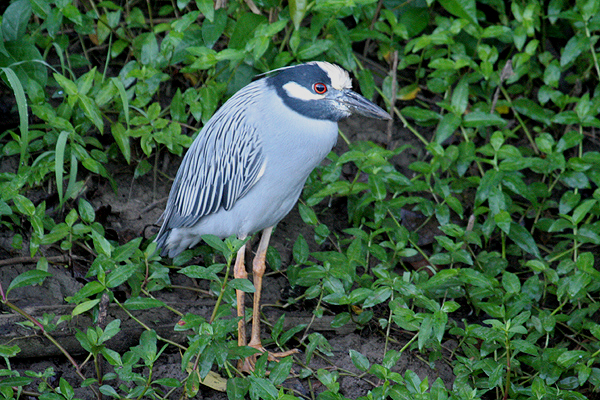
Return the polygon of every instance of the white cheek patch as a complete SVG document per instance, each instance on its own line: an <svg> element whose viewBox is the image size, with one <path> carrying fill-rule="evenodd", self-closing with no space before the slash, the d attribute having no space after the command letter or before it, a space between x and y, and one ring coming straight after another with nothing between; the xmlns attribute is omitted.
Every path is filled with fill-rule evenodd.
<svg viewBox="0 0 600 400"><path fill-rule="evenodd" d="M283 88L290 97L306 101L323 99L324 95L320 95L312 92L311 91L295 82L289 82L285 84L284 83Z"/></svg>

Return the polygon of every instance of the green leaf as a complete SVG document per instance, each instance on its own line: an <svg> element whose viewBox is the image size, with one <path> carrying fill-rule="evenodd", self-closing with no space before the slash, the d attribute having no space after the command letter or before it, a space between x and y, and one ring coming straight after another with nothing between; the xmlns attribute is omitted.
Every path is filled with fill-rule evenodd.
<svg viewBox="0 0 600 400"><path fill-rule="evenodd" d="M561 176L561 181L567 186L572 188L581 189L586 189L590 187L589 177L583 172L569 171L565 171Z"/></svg>
<svg viewBox="0 0 600 400"><path fill-rule="evenodd" d="M321 55L327 51L334 46L334 42L330 40L319 40L307 46L304 46L299 49L297 56L299 60L308 60L313 59Z"/></svg>
<svg viewBox="0 0 600 400"><path fill-rule="evenodd" d="M121 397L112 386L106 384L99 387L99 391L104 395L118 399L122 398Z"/></svg>
<svg viewBox="0 0 600 400"><path fill-rule="evenodd" d="M319 223L318 219L313 209L309 207L302 203L298 203L299 211L301 217L303 221L307 224L315 226Z"/></svg>
<svg viewBox="0 0 600 400"><path fill-rule="evenodd" d="M95 250L98 254L102 254L110 258L112 251L112 246L108 240L94 229L92 229L92 237Z"/></svg>
<svg viewBox="0 0 600 400"><path fill-rule="evenodd" d="M250 382L250 398L255 399L273 400L278 398L278 391L272 382L266 379L251 375L247 378Z"/></svg>
<svg viewBox="0 0 600 400"><path fill-rule="evenodd" d="M212 49L222 35L227 25L228 20L227 9L218 9L220 10L215 10L213 19L203 21L202 26L202 38L205 46ZM230 51L234 51L234 49L224 49L226 55ZM209 0L212 9L214 10L213 2ZM217 58L221 60L223 59L220 53Z"/></svg>
<svg viewBox="0 0 600 400"><path fill-rule="evenodd" d="M64 89L65 93L69 96L73 96L77 95L77 85L73 82L67 78L60 74L56 73L53 74L54 78L60 86Z"/></svg>
<svg viewBox="0 0 600 400"><path fill-rule="evenodd" d="M592 207L597 204L597 200L593 199L585 199L573 212L573 216L572 221L574 224L578 224L583 221L583 220L588 214Z"/></svg>
<svg viewBox="0 0 600 400"><path fill-rule="evenodd" d="M139 49L140 53L139 60L143 65L150 65L154 63L157 59L158 55L158 43L156 37L153 33L144 33L136 37L134 41L134 49Z"/></svg>
<svg viewBox="0 0 600 400"><path fill-rule="evenodd" d="M59 136L56 143L55 154L55 174L58 196L59 194L59 203L62 207L64 192L63 187L64 165L64 158L67 140L69 136L69 132L65 131L62 131Z"/></svg>
<svg viewBox="0 0 600 400"><path fill-rule="evenodd" d="M126 123L128 130L130 127L130 119L129 108L130 106L128 97L124 86L122 81L118 77L114 77L109 81L117 88L122 104L122 110L125 117Z"/></svg>
<svg viewBox="0 0 600 400"><path fill-rule="evenodd" d="M109 273L106 280L106 287L113 288L120 285L129 279L134 274L138 267L139 266L133 263L128 263L123 265L119 265L116 269Z"/></svg>
<svg viewBox="0 0 600 400"><path fill-rule="evenodd" d="M83 22L83 20L81 14L75 5L71 4L66 4L61 10L64 17L68 18L69 19L77 25L81 26Z"/></svg>
<svg viewBox="0 0 600 400"><path fill-rule="evenodd" d="M508 233L508 237L523 250L528 253L538 258L541 258L538 248L531 234L525 228L520 225L515 223L511 223L510 232Z"/></svg>
<svg viewBox="0 0 600 400"><path fill-rule="evenodd" d="M538 356L539 352L539 347L525 340L517 339L511 339L510 343L514 348L515 350L528 354L535 356Z"/></svg>
<svg viewBox="0 0 600 400"><path fill-rule="evenodd" d="M90 300L83 302L75 307L72 312L72 316L80 315L81 314L91 309L100 303L100 299L93 299L95 300Z"/></svg>
<svg viewBox="0 0 600 400"><path fill-rule="evenodd" d="M281 335L278 342L280 345L284 345L286 343L297 333L301 331L306 328L307 324L301 324L291 328L287 331L282 334Z"/></svg>
<svg viewBox="0 0 600 400"><path fill-rule="evenodd" d="M480 181L479 187L477 188L475 205L478 206L486 200L488 200L490 193L494 194L498 187L501 181L504 174L501 172L491 169L486 171L484 175Z"/></svg>
<svg viewBox="0 0 600 400"><path fill-rule="evenodd" d="M418 107L410 106L409 107L405 107L401 110L401 114L406 117L422 123L435 121L441 119L440 115L436 112Z"/></svg>
<svg viewBox="0 0 600 400"><path fill-rule="evenodd" d="M47 277L52 276L52 274L48 272L39 270L34 270L25 271L12 280L6 292L7 297L10 291L14 289L37 284L41 284Z"/></svg>
<svg viewBox="0 0 600 400"><path fill-rule="evenodd" d="M67 301L76 303L84 299L92 296L103 291L105 288L101 283L95 280L87 283L84 287L79 290L71 299L67 299Z"/></svg>
<svg viewBox="0 0 600 400"><path fill-rule="evenodd" d="M584 362L590 356L586 351L580 350L574 350L572 351L566 351L561 354L556 361L560 367L561 366L565 368L569 368L576 363Z"/></svg>
<svg viewBox="0 0 600 400"><path fill-rule="evenodd" d="M437 127L435 137L437 143L440 144L444 143L449 137L451 137L461 124L461 117L453 113L448 113L441 119Z"/></svg>
<svg viewBox="0 0 600 400"><path fill-rule="evenodd" d="M11 4L6 8L2 17L2 23L1 27L4 40L9 41L15 41L20 39L25 35L27 26L32 12L31 3L27 0L17 0Z"/></svg>
<svg viewBox="0 0 600 400"><path fill-rule="evenodd" d="M0 216L7 215L12 215L12 210L10 206L4 200L0 199Z"/></svg>
<svg viewBox="0 0 600 400"><path fill-rule="evenodd" d="M363 372L368 370L370 366L370 362L368 361L367 357L353 349L349 349L349 353L352 361L355 367Z"/></svg>
<svg viewBox="0 0 600 400"><path fill-rule="evenodd" d="M497 286L497 281L493 278L489 277L482 273L473 269L460 269L458 275L461 281L465 283L473 286L490 290Z"/></svg>
<svg viewBox="0 0 600 400"><path fill-rule="evenodd" d="M372 194L376 201L381 201L385 199L387 195L386 186L382 179L379 175L373 174L369 176L369 186ZM316 214L315 217L316 219Z"/></svg>
<svg viewBox="0 0 600 400"><path fill-rule="evenodd" d="M94 78L96 73L96 66L89 71L83 75L79 78L77 80L78 93L81 95L87 95L92 87L94 82Z"/></svg>
<svg viewBox="0 0 600 400"><path fill-rule="evenodd" d="M308 245L306 241L300 233L294 244L293 249L293 258L296 263L300 264L304 264L308 261L309 251Z"/></svg>
<svg viewBox="0 0 600 400"><path fill-rule="evenodd" d="M269 374L269 378L274 385L280 385L290 376L290 372L293 364L293 360L291 356L283 358L278 360L278 361Z"/></svg>
<svg viewBox="0 0 600 400"><path fill-rule="evenodd" d="M571 64L578 56L584 52L588 52L590 48L590 39L586 36L581 33L572 37L567 43L563 49L561 56L560 62L561 68Z"/></svg>
<svg viewBox="0 0 600 400"><path fill-rule="evenodd" d="M519 279L515 274L508 272L505 271L502 276L502 284L507 293L518 294L521 290L521 285Z"/></svg>
<svg viewBox="0 0 600 400"><path fill-rule="evenodd" d="M0 387L20 387L25 386L30 384L33 380L32 378L26 377L14 376L16 377L11 377L1 378L0 381Z"/></svg>
<svg viewBox="0 0 600 400"><path fill-rule="evenodd" d="M461 307L460 306L457 302L453 301L449 300L451 301L445 301L441 307L440 311L444 312L445 313L450 313L455 311L459 309Z"/></svg>
<svg viewBox="0 0 600 400"><path fill-rule="evenodd" d="M423 349L426 343L431 339L433 328L433 319L431 314L427 314L423 319L420 325L419 333L418 338L418 345L419 349Z"/></svg>
<svg viewBox="0 0 600 400"><path fill-rule="evenodd" d="M229 48L238 49L244 49L247 43L253 36L253 32L259 25L267 20L266 16L249 13L242 13L235 23L233 32L229 42Z"/></svg>
<svg viewBox="0 0 600 400"><path fill-rule="evenodd" d="M79 215L83 221L89 224L93 223L95 219L95 213L94 209L90 203L86 200L83 198L79 198L78 205L78 211Z"/></svg>
<svg viewBox="0 0 600 400"><path fill-rule="evenodd" d="M250 384L250 380L245 378L239 377L235 377L233 378L227 379L227 395L229 399L245 399L249 389Z"/></svg>
<svg viewBox="0 0 600 400"><path fill-rule="evenodd" d="M226 284L236 290L240 290L247 293L254 293L256 289L255 288L253 284L247 279L233 279Z"/></svg>
<svg viewBox="0 0 600 400"><path fill-rule="evenodd" d="M358 72L357 76L362 94L368 99L372 99L375 92L375 84L372 72L368 69L363 69Z"/></svg>
<svg viewBox="0 0 600 400"><path fill-rule="evenodd" d="M104 355L106 359L111 365L116 366L122 366L123 363L121 357L119 353L113 350L103 347L100 352Z"/></svg>
<svg viewBox="0 0 600 400"><path fill-rule="evenodd" d="M178 271L178 272L187 276L191 278L200 279L219 281L219 278L217 274L221 272L225 266L224 264L215 264L208 267L204 267L196 265L192 265L184 268Z"/></svg>
<svg viewBox="0 0 600 400"><path fill-rule="evenodd" d="M202 13L208 20L208 21L213 22L214 20L215 8L212 0L196 0L196 4L198 8Z"/></svg>
<svg viewBox="0 0 600 400"><path fill-rule="evenodd" d="M465 112L467 108L468 104L469 92L469 85L466 78L464 78L459 81L452 94L451 101L451 108L452 112L458 116L462 116Z"/></svg>
<svg viewBox="0 0 600 400"><path fill-rule="evenodd" d="M21 195L16 195L13 199L14 202L16 207L17 211L27 216L33 216L35 213L35 207L32 201L25 197Z"/></svg>
<svg viewBox="0 0 600 400"><path fill-rule="evenodd" d="M41 245L49 245L59 241L69 235L70 231L68 226L64 222L56 225L52 228L51 232L45 234L41 240Z"/></svg>
<svg viewBox="0 0 600 400"><path fill-rule="evenodd" d="M559 203L559 211L558 209L559 214L567 214L576 207L579 203L581 198L580 194L573 191L566 191L562 196Z"/></svg>
<svg viewBox="0 0 600 400"><path fill-rule="evenodd" d="M513 105L516 110L520 113L536 121L544 123L546 125L550 125L552 122L553 112L548 109L542 107L536 102L530 99L523 97L513 100Z"/></svg>
<svg viewBox="0 0 600 400"><path fill-rule="evenodd" d="M0 68L6 75L6 77L12 89L16 99L19 116L20 119L19 128L21 136L20 141L20 157L19 172L27 163L29 140L29 133L28 112L27 99L22 85L20 79L25 79L28 74L17 74L13 69L6 67ZM2 64L2 57L0 57L0 64Z"/></svg>
<svg viewBox="0 0 600 400"><path fill-rule="evenodd" d="M126 309L131 310L140 310L160 307L164 307L165 303L157 299L142 297L138 296L136 297L132 297L126 300L123 304Z"/></svg>
<svg viewBox="0 0 600 400"><path fill-rule="evenodd" d="M363 308L368 308L384 302L391 297L392 293L392 289L389 287L381 287L376 290L365 300L363 304Z"/></svg>
<svg viewBox="0 0 600 400"><path fill-rule="evenodd" d="M489 113L481 111L473 111L463 116L463 125L466 127L483 127L496 126L501 127L507 124L507 121L500 116L494 113Z"/></svg>
<svg viewBox="0 0 600 400"><path fill-rule="evenodd" d="M335 371L330 371L320 368L322 369L317 370L317 376L320 382L324 385L331 391L335 393L339 392L339 384L338 380L339 374Z"/></svg>
<svg viewBox="0 0 600 400"><path fill-rule="evenodd" d="M465 19L474 25L478 26L478 23L476 15L476 4L475 0L440 0L440 4L450 13L457 17Z"/></svg>
<svg viewBox="0 0 600 400"><path fill-rule="evenodd" d="M59 383L60 393L68 400L72 399L74 396L74 391L72 387L65 379L61 377Z"/></svg>
<svg viewBox="0 0 600 400"><path fill-rule="evenodd" d="M218 237L214 235L203 235L202 238L204 242L214 249L221 253L225 255L229 253L229 250L226 244Z"/></svg>
<svg viewBox="0 0 600 400"><path fill-rule="evenodd" d="M569 130L560 138L556 145L555 152L563 152L568 149L580 144L585 136L580 133L573 130Z"/></svg>
<svg viewBox="0 0 600 400"><path fill-rule="evenodd" d="M104 125L103 123L103 119L99 109L94 100L84 95L79 95L79 102L85 114L88 118L96 127L102 134L103 132Z"/></svg>
<svg viewBox="0 0 600 400"><path fill-rule="evenodd" d="M494 223L505 233L509 233L511 228L512 223L512 219L510 215L507 211L500 211L500 212L494 215Z"/></svg>
<svg viewBox="0 0 600 400"><path fill-rule="evenodd" d="M9 358L16 356L21 350L20 349L18 345L9 346L7 345L0 345L0 357Z"/></svg>
<svg viewBox="0 0 600 400"><path fill-rule="evenodd" d="M301 23L309 8L309 1L305 0L290 0L288 1L290 13L295 29L299 31Z"/></svg>
<svg viewBox="0 0 600 400"><path fill-rule="evenodd" d="M107 324L98 340L99 344L103 343L110 339L120 332L120 327L121 321L118 319L116 319L111 321L111 322Z"/></svg>

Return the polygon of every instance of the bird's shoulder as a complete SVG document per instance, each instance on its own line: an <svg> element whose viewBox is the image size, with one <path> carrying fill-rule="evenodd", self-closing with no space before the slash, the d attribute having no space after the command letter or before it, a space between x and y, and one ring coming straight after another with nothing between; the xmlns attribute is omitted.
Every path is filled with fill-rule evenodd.
<svg viewBox="0 0 600 400"><path fill-rule="evenodd" d="M251 84L242 89L228 100L213 116L200 132L185 155L174 182L165 212L165 219L170 227L193 226L201 217L215 212L221 207L228 209L256 183L264 169L265 160L256 124L245 114L248 107L241 107L256 100L254 96L262 90L262 84Z"/></svg>

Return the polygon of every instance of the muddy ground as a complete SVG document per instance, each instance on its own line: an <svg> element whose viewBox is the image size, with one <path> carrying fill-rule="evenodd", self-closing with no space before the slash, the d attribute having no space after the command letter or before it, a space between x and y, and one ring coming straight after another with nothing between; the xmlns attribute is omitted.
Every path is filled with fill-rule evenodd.
<svg viewBox="0 0 600 400"><path fill-rule="evenodd" d="M101 181L89 188L85 196L97 210L110 210L106 216L105 228L125 241L141 236L149 237L157 231L154 225L162 212L171 182L161 177L156 181L156 191L151 173L134 181L132 168L126 165L114 166L119 192L115 194L107 183ZM335 330L329 324L332 316L325 313L324 318L316 320L310 329L325 335L332 347L332 357L314 356L308 366L313 369L324 368L341 371L340 393L351 399L363 396L376 385L381 384L372 376L356 377L361 374L354 366L349 355L349 349L353 349L367 356L371 363L380 363L384 353L385 335L375 328L359 329L352 324ZM49 270L53 275L40 286L32 286L12 291L9 299L36 316L52 312L58 315L69 315L72 309L63 299L70 296L85 284L83 277L88 266L81 259L68 268L67 254L54 248L42 248L40 252L51 260ZM18 323L25 319L5 308L0 320L0 337L3 343L18 344L22 350L18 358L11 359L12 369L41 372L48 368L53 368L57 376L49 383L57 385L59 376L65 379L75 388L79 388L82 381L71 364L37 332ZM312 315L311 303L285 308L284 292L290 288L284 275L268 270L262 302L264 316L271 324L285 311L288 326L310 322ZM308 240L311 251L319 251L319 247L312 239L312 229L303 224L296 207L278 226L270 243L280 252L283 269L292 261L292 245L300 232ZM427 355L406 349L395 368L397 372L414 371L422 378L429 377L430 384L439 376L450 389L453 381L452 367L445 361L428 362ZM26 250L18 251L11 248L12 232L0 232L0 280L4 288L21 272L34 268ZM184 312L191 312L208 317L216 299L203 293L182 289L161 292L157 297ZM341 124L342 131L352 140L371 140L382 144L386 142L387 123L362 119L352 119ZM185 344L185 337L172 331L179 318L165 309L153 309L133 314L165 337ZM142 330L129 316L110 306L106 323L115 318L121 319L122 332L109 343L109 347L122 353L137 343ZM53 334L81 365L86 357L74 337L75 329L84 329L92 323L88 316L82 315L59 327ZM178 350L172 346L161 356L152 378L186 378L181 371L181 358ZM332 229L343 229L347 218L343 201L320 207L319 218ZM296 394L311 397L311 392L318 393L326 389L314 378L301 379L293 374L285 385L294 389ZM404 152L395 161L399 169L403 169L418 157L418 147L415 142L415 148ZM208 287L205 282L197 282L179 274L172 274L173 284L202 289ZM388 348L400 350L413 335L409 332L396 331ZM392 130L392 147L411 141L411 136L395 125ZM226 394L202 386L197 398L224 399ZM171 155L166 173L173 178L180 161ZM87 378L96 376L90 360L82 366L82 372ZM89 389L76 389L76 398L89 399L95 398ZM0 168L5 171L15 167L14 161L3 159ZM305 360L304 355L299 355L293 371L298 371ZM340 139L335 151L341 153L348 146ZM451 353L453 343L445 343L445 350ZM112 372L112 367L105 362L104 372ZM267 326L263 325L263 337L269 337ZM181 393L177 391L170 398L179 398ZM251 307L251 298L247 297L247 307ZM118 294L126 298L127 292ZM345 374L346 370L356 374Z"/></svg>

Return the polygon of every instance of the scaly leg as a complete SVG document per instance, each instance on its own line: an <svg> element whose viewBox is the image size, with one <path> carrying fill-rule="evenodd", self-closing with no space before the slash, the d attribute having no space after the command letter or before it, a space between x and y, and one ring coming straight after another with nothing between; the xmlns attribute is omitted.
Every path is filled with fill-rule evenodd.
<svg viewBox="0 0 600 400"><path fill-rule="evenodd" d="M273 227L263 229L263 232L256 255L253 261L253 278L255 290L253 305L253 314L251 335L251 339L248 345L262 352L266 351L262 345L260 337L260 301L262 290L262 282L266 267L265 263L268 246ZM239 369L245 372L253 371L257 356L256 354L243 361L242 366L238 365ZM298 352L297 348L288 351L279 353L273 353L269 352L269 360L274 361L278 358L284 357Z"/></svg>
<svg viewBox="0 0 600 400"><path fill-rule="evenodd" d="M238 323L238 346L247 346L246 336L245 315L245 293L240 290L236 290L237 308L237 313L238 317L241 317ZM248 276L245 265L245 251L246 245L244 244L237 252L236 260L234 266L234 278L239 279L247 279Z"/></svg>

